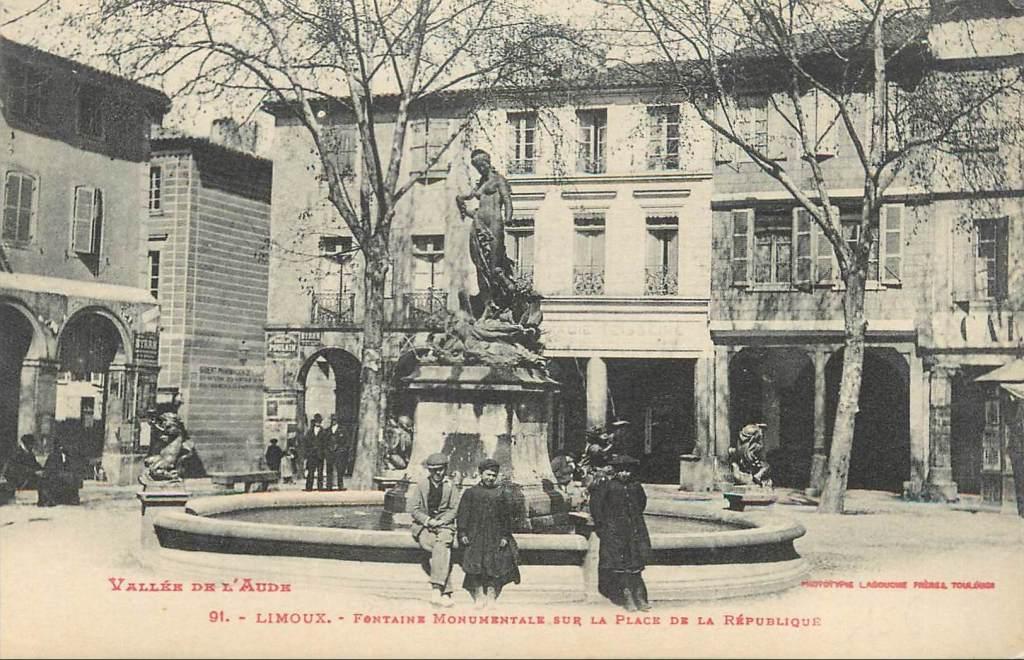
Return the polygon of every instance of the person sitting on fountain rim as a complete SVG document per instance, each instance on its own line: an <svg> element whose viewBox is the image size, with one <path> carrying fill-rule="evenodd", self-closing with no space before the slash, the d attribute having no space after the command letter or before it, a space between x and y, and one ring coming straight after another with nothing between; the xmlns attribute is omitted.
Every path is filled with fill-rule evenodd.
<svg viewBox="0 0 1024 660"><path fill-rule="evenodd" d="M424 462L428 475L413 484L408 493L409 510L413 521L411 529L413 537L422 548L430 552L429 570L432 589L431 604L448 608L453 605L450 575L452 567L452 549L456 536L456 518L459 500L459 491L447 476L448 458L444 453L433 453Z"/></svg>

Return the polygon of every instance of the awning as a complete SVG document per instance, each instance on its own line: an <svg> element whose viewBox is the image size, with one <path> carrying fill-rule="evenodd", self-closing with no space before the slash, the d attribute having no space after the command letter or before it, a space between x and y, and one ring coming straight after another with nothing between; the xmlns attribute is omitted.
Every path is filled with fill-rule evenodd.
<svg viewBox="0 0 1024 660"><path fill-rule="evenodd" d="M1008 392L1013 397L1024 402L1024 383L1003 383L999 386Z"/></svg>
<svg viewBox="0 0 1024 660"><path fill-rule="evenodd" d="M1024 358L1018 358L1006 364L975 379L976 382L1024 383Z"/></svg>
<svg viewBox="0 0 1024 660"><path fill-rule="evenodd" d="M0 289L9 289L35 293L45 293L115 302L157 305L157 302L146 289L107 283L66 279L39 275L18 273L0 273Z"/></svg>

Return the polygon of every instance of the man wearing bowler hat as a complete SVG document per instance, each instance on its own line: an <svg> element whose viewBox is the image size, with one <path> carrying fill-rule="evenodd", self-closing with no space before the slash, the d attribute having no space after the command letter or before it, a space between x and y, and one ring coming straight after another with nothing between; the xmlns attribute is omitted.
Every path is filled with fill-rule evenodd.
<svg viewBox="0 0 1024 660"><path fill-rule="evenodd" d="M413 537L424 550L430 551L430 580L432 588L431 604L448 608L453 605L450 577L452 565L452 546L455 540L459 493L453 482L447 477L448 457L442 453L433 453L424 462L428 475L420 479L410 488L408 496L409 508L413 521L411 529Z"/></svg>

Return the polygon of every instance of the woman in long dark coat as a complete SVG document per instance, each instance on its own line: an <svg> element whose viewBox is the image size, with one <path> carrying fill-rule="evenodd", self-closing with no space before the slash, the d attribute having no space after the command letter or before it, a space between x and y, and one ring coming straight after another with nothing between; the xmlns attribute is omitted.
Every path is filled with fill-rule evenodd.
<svg viewBox="0 0 1024 660"><path fill-rule="evenodd" d="M504 586L510 582L519 583L518 548L512 533L512 518L513 504L511 494L508 489L498 485L497 480L499 465L494 459L485 459L479 464L480 482L463 493L459 505L457 517L458 537L463 550L462 565L465 576L463 586L472 596L478 608L483 608L496 601Z"/></svg>
<svg viewBox="0 0 1024 660"><path fill-rule="evenodd" d="M615 579L616 597L620 594L625 608L630 611L651 609L647 599L647 591L642 577L651 549L651 541L643 515L646 505L646 496L641 484L633 478L633 473L639 463L635 458L625 455L612 457L610 464L615 476L603 480L595 485L590 497L590 512L600 541L599 570L609 572Z"/></svg>

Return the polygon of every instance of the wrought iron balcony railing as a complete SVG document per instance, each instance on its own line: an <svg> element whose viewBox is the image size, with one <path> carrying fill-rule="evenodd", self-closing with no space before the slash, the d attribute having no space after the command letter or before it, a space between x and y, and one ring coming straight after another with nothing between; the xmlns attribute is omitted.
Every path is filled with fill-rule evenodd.
<svg viewBox="0 0 1024 660"><path fill-rule="evenodd" d="M605 272L603 266L575 266L573 274L573 291L575 295L586 296L596 296L603 295L604 291L604 284Z"/></svg>
<svg viewBox="0 0 1024 660"><path fill-rule="evenodd" d="M513 271L513 276L516 281L524 285L528 285L532 288L534 281L534 270L532 266L516 266Z"/></svg>
<svg viewBox="0 0 1024 660"><path fill-rule="evenodd" d="M312 299L310 324L323 326L338 327L351 325L355 323L355 295L350 293L340 294L313 293Z"/></svg>
<svg viewBox="0 0 1024 660"><path fill-rule="evenodd" d="M645 295L676 295L678 291L678 276L677 269L664 266L646 267L645 290Z"/></svg>
<svg viewBox="0 0 1024 660"><path fill-rule="evenodd" d="M583 157L577 159L577 171L590 174L598 174L606 172L606 162L603 157L595 159Z"/></svg>
<svg viewBox="0 0 1024 660"><path fill-rule="evenodd" d="M424 327L435 324L442 324L447 308L447 292L439 289L429 289L405 294L403 295L408 323L414 327Z"/></svg>
<svg viewBox="0 0 1024 660"><path fill-rule="evenodd" d="M530 158L518 159L512 158L508 164L507 173L512 175L521 174L533 174L536 170L536 158Z"/></svg>

